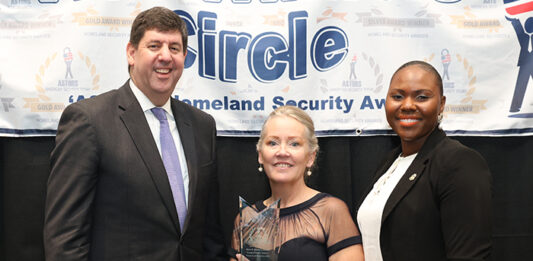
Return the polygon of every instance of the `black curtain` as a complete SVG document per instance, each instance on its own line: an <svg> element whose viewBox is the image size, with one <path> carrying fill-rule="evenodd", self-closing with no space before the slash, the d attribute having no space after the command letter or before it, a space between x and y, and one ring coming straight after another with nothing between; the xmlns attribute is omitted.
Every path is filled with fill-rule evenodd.
<svg viewBox="0 0 533 261"><path fill-rule="evenodd" d="M36 137L34 138L0 138L0 260L13 261L43 261L42 233L44 201L47 179L49 172L49 155L55 143L53 137ZM493 234L493 260L533 260L533 203L533 152L533 137L451 137L482 153L487 161L492 172L494 181L493 190L494 221ZM320 152L318 158L318 167L307 181L310 186L341 198L354 210L354 205L362 196L362 192L369 184L371 178L384 157L391 149L399 144L398 138L389 136L378 136L374 137L337 137L319 138ZM218 165L220 188L221 217L227 242L231 237L233 221L237 212L238 195L252 202L265 198L270 194L266 177L257 171L257 154L255 150L256 138L218 137Z"/></svg>

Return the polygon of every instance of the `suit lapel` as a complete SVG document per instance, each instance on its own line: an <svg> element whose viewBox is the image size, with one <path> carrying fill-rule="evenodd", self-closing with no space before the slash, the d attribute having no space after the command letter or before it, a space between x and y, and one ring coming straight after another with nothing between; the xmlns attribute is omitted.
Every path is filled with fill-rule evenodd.
<svg viewBox="0 0 533 261"><path fill-rule="evenodd" d="M185 233L190 221L192 208L195 198L198 179L197 166L196 148L195 145L193 129L190 117L191 113L185 105L175 99L171 99L171 105L178 130L182 144L186 159L189 178L188 205L188 212L183 228Z"/></svg>
<svg viewBox="0 0 533 261"><path fill-rule="evenodd" d="M402 177L392 192L386 203L382 217L382 223L385 221L395 207L417 182L424 173L425 168L430 159L432 153L434 149L438 144L446 135L442 130L436 128L430 135L407 170Z"/></svg>
<svg viewBox="0 0 533 261"><path fill-rule="evenodd" d="M151 176L164 204L166 207L177 231L180 232L179 224L176 210L166 171L156 145L145 117L140 105L133 94L127 82L124 86L119 89L119 99L118 106L121 111L120 117L130 135L132 140L138 151Z"/></svg>
<svg viewBox="0 0 533 261"><path fill-rule="evenodd" d="M380 168L376 171L371 183L366 188L363 195L368 195L372 190L375 184L383 174L384 174L401 152L401 148L399 147L398 147L388 154L386 158ZM365 196L358 202L357 207L357 211L361 206L366 196Z"/></svg>
<svg viewBox="0 0 533 261"><path fill-rule="evenodd" d="M382 217L382 223L384 222L394 208L400 201L409 191L412 187L420 178L426 165L427 161L426 157L419 157L422 155L417 155L394 189L388 199L386 203Z"/></svg>

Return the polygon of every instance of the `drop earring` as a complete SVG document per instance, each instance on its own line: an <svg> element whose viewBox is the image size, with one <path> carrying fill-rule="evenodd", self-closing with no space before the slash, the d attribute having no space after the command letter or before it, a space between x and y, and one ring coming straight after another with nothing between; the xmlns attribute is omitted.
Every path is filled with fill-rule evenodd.
<svg viewBox="0 0 533 261"><path fill-rule="evenodd" d="M443 113L439 113L438 116L438 123L442 123L441 122L443 118Z"/></svg>
<svg viewBox="0 0 533 261"><path fill-rule="evenodd" d="M260 164L258 168L259 173L260 172L263 172L263 166Z"/></svg>
<svg viewBox="0 0 533 261"><path fill-rule="evenodd" d="M312 175L312 172L309 168L306 173L306 174L308 177Z"/></svg>

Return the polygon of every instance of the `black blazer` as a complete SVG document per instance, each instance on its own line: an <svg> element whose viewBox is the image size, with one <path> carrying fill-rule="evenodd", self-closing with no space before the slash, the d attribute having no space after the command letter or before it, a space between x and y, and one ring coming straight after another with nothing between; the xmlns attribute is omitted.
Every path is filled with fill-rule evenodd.
<svg viewBox="0 0 533 261"><path fill-rule="evenodd" d="M218 218L216 162L215 142L216 132L215 122L211 116L186 104L171 98L171 105L185 153L189 176L188 212L183 231L180 231L179 222L166 172L155 142L143 112L127 82L120 89L110 91L101 95L72 104L65 109L61 117L56 138L56 145L51 155L51 173L48 181L45 211L44 240L46 260L151 260L194 260L211 259L217 253L225 252Z"/></svg>
<svg viewBox="0 0 533 261"><path fill-rule="evenodd" d="M430 135L412 163L395 188L387 201L383 212L380 239L383 261L392 261L485 260L490 256L492 230L492 179L487 164L480 154L454 140L448 138L444 132L437 128ZM373 185L386 171L401 152L401 148L397 148L388 157L385 163L377 172L365 196L369 193Z"/></svg>

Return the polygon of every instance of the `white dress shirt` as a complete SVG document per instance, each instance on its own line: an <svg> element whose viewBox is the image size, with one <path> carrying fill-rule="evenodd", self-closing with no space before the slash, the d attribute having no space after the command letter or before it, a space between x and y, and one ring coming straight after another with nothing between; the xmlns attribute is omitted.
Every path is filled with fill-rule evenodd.
<svg viewBox="0 0 533 261"><path fill-rule="evenodd" d="M357 220L362 238L365 261L383 261L380 245L380 235L382 220L382 216L385 205L392 192L415 158L417 154L415 154L405 157L399 156L389 168L378 180L374 185L373 188L364 200L358 211Z"/></svg>
<svg viewBox="0 0 533 261"><path fill-rule="evenodd" d="M161 107L165 110L171 133L177 150L183 181L185 196L185 201L188 205L189 175L185 155L176 123L170 104L170 99L168 99L166 103ZM132 91L143 111L160 154L162 156L160 140L160 123L151 110L152 108L156 107L140 89L135 85L131 79L130 79L129 83Z"/></svg>

